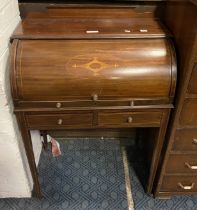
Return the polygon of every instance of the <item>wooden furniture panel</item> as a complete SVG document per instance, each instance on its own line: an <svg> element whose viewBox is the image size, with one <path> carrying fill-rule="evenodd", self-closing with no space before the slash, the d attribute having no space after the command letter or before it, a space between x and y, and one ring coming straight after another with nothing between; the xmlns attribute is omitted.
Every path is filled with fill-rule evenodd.
<svg viewBox="0 0 197 210"><path fill-rule="evenodd" d="M196 151L197 153L197 129L181 129L176 131L175 137L172 148L173 151Z"/></svg>
<svg viewBox="0 0 197 210"><path fill-rule="evenodd" d="M93 119L93 114L91 113L74 113L66 114L60 113L62 114L45 114L35 115L37 114L27 115L26 118L27 122L27 126L30 128L35 128L50 127L53 129L57 128L76 127L82 127L86 126L92 127Z"/></svg>
<svg viewBox="0 0 197 210"><path fill-rule="evenodd" d="M179 85L177 89L177 95L174 109L168 129L166 139L168 143L166 145L166 150L164 154L160 172L157 174L158 178L156 184L157 186L155 192L155 196L165 196L178 195L197 194L197 187L196 183L197 179L196 172L197 148L197 142L196 138L197 132L197 111L196 76L197 36L197 8L196 1L178 0L179 1L168 0L166 7L166 14L164 19L165 23L169 28L174 36L176 48L178 52L179 74Z"/></svg>
<svg viewBox="0 0 197 210"><path fill-rule="evenodd" d="M191 154L187 155L181 154L177 154L175 155L170 155L167 162L165 173L170 174L175 173L173 174L183 173L192 174L192 173L197 175L197 154Z"/></svg>
<svg viewBox="0 0 197 210"><path fill-rule="evenodd" d="M146 11L140 11L141 9L130 6L125 6L124 8L120 6L93 6L81 6L77 8L72 5L71 6L55 8L49 8L46 12L30 14L17 28L14 33L13 38L23 38L28 37L28 39L46 39L46 37L53 39L85 39L89 38L93 39L108 38L108 39L115 38L146 38L165 37L171 35L167 29L157 20L153 18L153 14L156 13L156 8L154 12ZM90 31L99 31L93 34L85 32L90 30ZM151 10L151 7L143 7L147 10Z"/></svg>
<svg viewBox="0 0 197 210"><path fill-rule="evenodd" d="M34 188L37 196L42 197L37 170L33 154L32 142L29 133L31 128L40 130L46 135L47 130L87 130L113 128L117 129L139 127L147 127L152 130L154 139L150 140L151 144L147 149L148 159L148 169L146 188L147 193L153 193L154 183L161 159L161 153L165 138L166 131L175 93L177 68L175 50L168 31L161 23L149 14L147 19L136 13L133 8L99 8L95 7L91 9L71 6L66 8L54 9L42 14L33 14L20 23L12 37L12 52L11 85L15 113L21 130L34 183ZM118 13L122 18L116 18Z"/></svg>
<svg viewBox="0 0 197 210"><path fill-rule="evenodd" d="M23 40L18 42L17 49L16 72L15 82L18 90L18 99L31 101L51 100L64 100L83 99L96 101L101 99L132 98L170 98L173 93L175 78L172 67L175 58L171 57L171 48L170 43L166 40L160 39L150 40L146 39L140 40L133 39L131 40L106 40L99 41L91 40L77 40L73 41L63 40L58 41L56 40Z"/></svg>
<svg viewBox="0 0 197 210"><path fill-rule="evenodd" d="M38 108L53 109L54 111L58 110L62 110L71 108L74 109L77 107L84 109L88 107L92 107L92 109L97 108L103 109L103 108L107 109L120 108L132 108L130 107L137 109L150 108L173 108L173 104L168 104L171 102L170 98L163 98L154 99L156 98L150 99L143 99L127 98L123 99L119 98L115 99L99 99L97 96L99 95L93 95L91 100L82 100L78 99L78 100L57 101L18 101L16 102L16 106L20 109L26 108L40 109Z"/></svg>
<svg viewBox="0 0 197 210"><path fill-rule="evenodd" d="M183 126L197 126L197 98L195 99L186 99L183 105L183 108L180 115L180 124Z"/></svg>
<svg viewBox="0 0 197 210"><path fill-rule="evenodd" d="M145 126L150 127L150 126L154 127L154 126L158 127L160 124L162 116L162 113L160 112L133 112L115 113L106 113L102 112L104 113L99 113L98 118L98 124L102 126L102 125L106 125L123 126L129 127L138 126Z"/></svg>
<svg viewBox="0 0 197 210"><path fill-rule="evenodd" d="M193 94L197 94L197 59L196 62L194 65L194 66L191 77L190 82L188 88L189 93Z"/></svg>
<svg viewBox="0 0 197 210"><path fill-rule="evenodd" d="M186 193L196 192L197 190L197 176L165 176L163 179L163 181L161 187L161 192L170 192L174 194L174 192L182 192L188 194Z"/></svg>

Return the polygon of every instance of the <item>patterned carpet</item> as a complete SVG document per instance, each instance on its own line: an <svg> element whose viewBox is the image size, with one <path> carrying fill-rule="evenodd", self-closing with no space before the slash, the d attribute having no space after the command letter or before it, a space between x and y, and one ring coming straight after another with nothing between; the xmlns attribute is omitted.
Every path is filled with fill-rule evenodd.
<svg viewBox="0 0 197 210"><path fill-rule="evenodd" d="M27 199L0 199L0 210L84 210L129 210L125 182L125 177L123 159L119 143L120 142L110 139L101 140L97 139L71 139L63 141L59 141L62 149L62 156L54 159L49 152L42 151L41 160L39 165L40 181L43 193L45 197L40 202L37 198ZM178 196L168 200L162 200L154 199L144 193L143 189L132 167L130 167L130 176L135 210L197 210L197 197L193 196ZM129 165L135 164L134 162ZM138 161L137 165L140 165Z"/></svg>
<svg viewBox="0 0 197 210"><path fill-rule="evenodd" d="M144 192L142 185L139 180L137 175L136 174L135 170L141 172L141 177L145 176L142 166L144 165L144 160L139 158L136 161L136 155L134 155L135 151L133 149L132 157L129 158L130 162L130 175L133 199L134 200L135 210L197 210L197 196L174 196L170 199L169 200L155 199L145 193ZM131 147L130 150L132 151ZM133 166L135 169L134 171Z"/></svg>

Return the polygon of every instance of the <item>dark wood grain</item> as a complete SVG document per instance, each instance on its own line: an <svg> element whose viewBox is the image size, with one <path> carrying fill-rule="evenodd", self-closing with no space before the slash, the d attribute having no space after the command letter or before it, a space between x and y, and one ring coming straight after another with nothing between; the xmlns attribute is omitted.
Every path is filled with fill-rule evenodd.
<svg viewBox="0 0 197 210"><path fill-rule="evenodd" d="M18 60L16 60L16 80L19 98L23 100L50 100L89 99L93 100L93 96L98 95L96 100L122 98L153 98L170 97L174 91L173 85L176 84L176 77L172 73L172 62L174 62L174 58L171 58L169 43L165 40L160 39L148 40L125 40L95 41L96 40L83 41L20 41L18 47Z"/></svg>
<svg viewBox="0 0 197 210"><path fill-rule="evenodd" d="M197 106L196 83L196 71L197 45L197 7L194 1L179 1L168 0L166 8L165 23L174 35L176 49L177 49L179 72L178 70L179 80L179 84L177 90L177 94L175 108L173 111L166 139L168 143L164 150L165 152L160 173L157 173L158 179L155 195L161 197L163 196L195 194L197 193L196 182L196 176L191 176L191 171L183 166L186 161L191 161L193 165L197 158L196 136L197 138L197 112L196 110ZM190 190L180 188L177 184L179 182L183 182L185 186L195 183L195 186Z"/></svg>
<svg viewBox="0 0 197 210"><path fill-rule="evenodd" d="M130 38L150 38L171 36L168 30L164 27L162 23L154 19L152 14L152 18L149 11L141 12L137 11L133 8L109 7L95 7L97 6L81 7L71 6L66 8L49 8L48 12L44 13L38 13L30 14L26 19L21 22L13 34L12 38L29 39L75 39L93 39ZM85 32L88 30L97 30L100 32L92 34ZM146 32L142 32L145 28Z"/></svg>
<svg viewBox="0 0 197 210"><path fill-rule="evenodd" d="M170 155L168 160L166 168L165 173L170 174L196 174L197 176L197 163L196 154L190 154L186 155L180 154L172 154L174 155Z"/></svg>
<svg viewBox="0 0 197 210"><path fill-rule="evenodd" d="M81 7L71 6L66 8L50 8L47 12L30 14L27 19L20 23L13 35L11 82L14 108L21 130L34 182L36 194L39 198L41 194L30 137L26 134L32 129L37 129L46 132L53 130L75 131L77 129L81 131L94 130L101 134L103 129L121 129L130 128L133 132L133 128L149 128L155 139L146 140L151 143L147 148L149 170L146 186L146 190L149 194L153 193L154 183L161 157L170 112L173 107L173 102L176 86L177 74L176 55L172 40L169 39L171 35L165 27L159 21L154 19L153 12L149 13L137 11L136 8L124 7Z"/></svg>
<svg viewBox="0 0 197 210"><path fill-rule="evenodd" d="M158 112L132 112L116 113L112 113L102 112L104 113L99 113L98 118L98 125L107 125L120 126L131 127L135 125L136 126L142 127L143 125L143 124L148 127L151 123L153 127L154 123L156 126L159 125L162 117L162 113Z"/></svg>
<svg viewBox="0 0 197 210"><path fill-rule="evenodd" d="M176 194L176 192L184 192L182 193L186 194L193 192L196 192L197 190L197 176L193 176L189 175L191 176L165 176L163 181L163 185L161 187L161 192L172 192L170 193ZM184 186L187 186L192 188L190 189L184 189L180 187L179 183L180 183ZM191 187L193 183L194 183L193 187Z"/></svg>
<svg viewBox="0 0 197 210"><path fill-rule="evenodd" d="M46 127L53 129L58 126L58 127L62 128L69 127L81 127L85 126L86 127L90 127L92 126L93 118L93 114L91 113L82 113L78 114L74 113L75 114L69 113L71 114L49 114L43 115L45 114L35 115L27 115L26 118L27 122L27 126L30 128L34 128L35 126L39 128Z"/></svg>
<svg viewBox="0 0 197 210"><path fill-rule="evenodd" d="M174 151L191 152L189 151L196 152L197 154L197 129L195 128L193 129L180 129L176 131L175 139L174 140L172 150Z"/></svg>
<svg viewBox="0 0 197 210"><path fill-rule="evenodd" d="M182 111L180 115L180 122L181 126L196 126L197 128L197 98L195 99L186 99L183 105L183 107Z"/></svg>

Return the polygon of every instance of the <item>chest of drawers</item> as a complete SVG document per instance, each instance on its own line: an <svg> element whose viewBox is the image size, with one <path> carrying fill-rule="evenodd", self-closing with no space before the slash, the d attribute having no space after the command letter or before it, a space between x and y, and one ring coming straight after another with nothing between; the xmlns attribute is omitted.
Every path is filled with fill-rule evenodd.
<svg viewBox="0 0 197 210"><path fill-rule="evenodd" d="M152 18L145 19L141 18L132 18L132 8L78 8L68 7L60 9L51 9L46 13L32 14L19 25L12 37L12 58L11 85L15 111L21 130L35 186L37 197L41 195L29 131L33 129L45 130L72 129L132 128L137 127L149 127L157 128L158 133L155 142L154 149L152 153L147 191L151 194L157 169L169 116L175 91L176 81L176 63L175 52L168 31L157 21ZM121 16L117 19L117 15Z"/></svg>
<svg viewBox="0 0 197 210"><path fill-rule="evenodd" d="M197 6L196 1L178 1L174 4L172 1L168 1L166 23L172 31L175 37L177 47L179 56L179 71L180 83L178 87L177 98L175 106L176 107L172 115L170 126L169 126L167 138L168 144L158 182L156 195L159 196L186 195L196 195L197 191L197 86L196 84L197 74ZM189 26L186 24L190 22ZM180 27L173 27L176 25Z"/></svg>

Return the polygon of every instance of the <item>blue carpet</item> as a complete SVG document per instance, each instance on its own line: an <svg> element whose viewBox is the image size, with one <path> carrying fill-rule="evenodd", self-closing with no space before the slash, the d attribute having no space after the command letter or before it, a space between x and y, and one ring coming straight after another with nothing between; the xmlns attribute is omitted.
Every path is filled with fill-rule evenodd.
<svg viewBox="0 0 197 210"><path fill-rule="evenodd" d="M43 193L44 197L40 202L38 199L2 199L0 202L0 209L7 210L67 210L120 210L128 210L127 196L126 192L125 183L124 170L121 151L120 152L119 142L112 140L89 140L80 139L76 140L59 140L61 147L62 153L61 157L53 158L49 150L48 152L43 151L40 159L39 170L41 188Z"/></svg>
<svg viewBox="0 0 197 210"><path fill-rule="evenodd" d="M122 157L119 144L119 141L109 140L102 140L78 139L74 140L70 139L65 141L60 141L62 152L62 156L54 159L49 152L42 151L41 160L39 165L40 181L43 193L45 197L41 201L35 198L29 199L0 199L0 209L3 210L81 210L127 210L128 208L125 187L124 173ZM132 167L130 167L130 172L132 187L132 192L136 210L197 210L197 197L193 196L176 196L169 200L161 200L155 199L145 194L141 185Z"/></svg>
<svg viewBox="0 0 197 210"><path fill-rule="evenodd" d="M171 199L167 200L155 199L145 193L141 184L135 173L135 172L131 167L130 173L132 186L132 190L133 198L135 206L135 210L197 210L197 196L173 196Z"/></svg>

